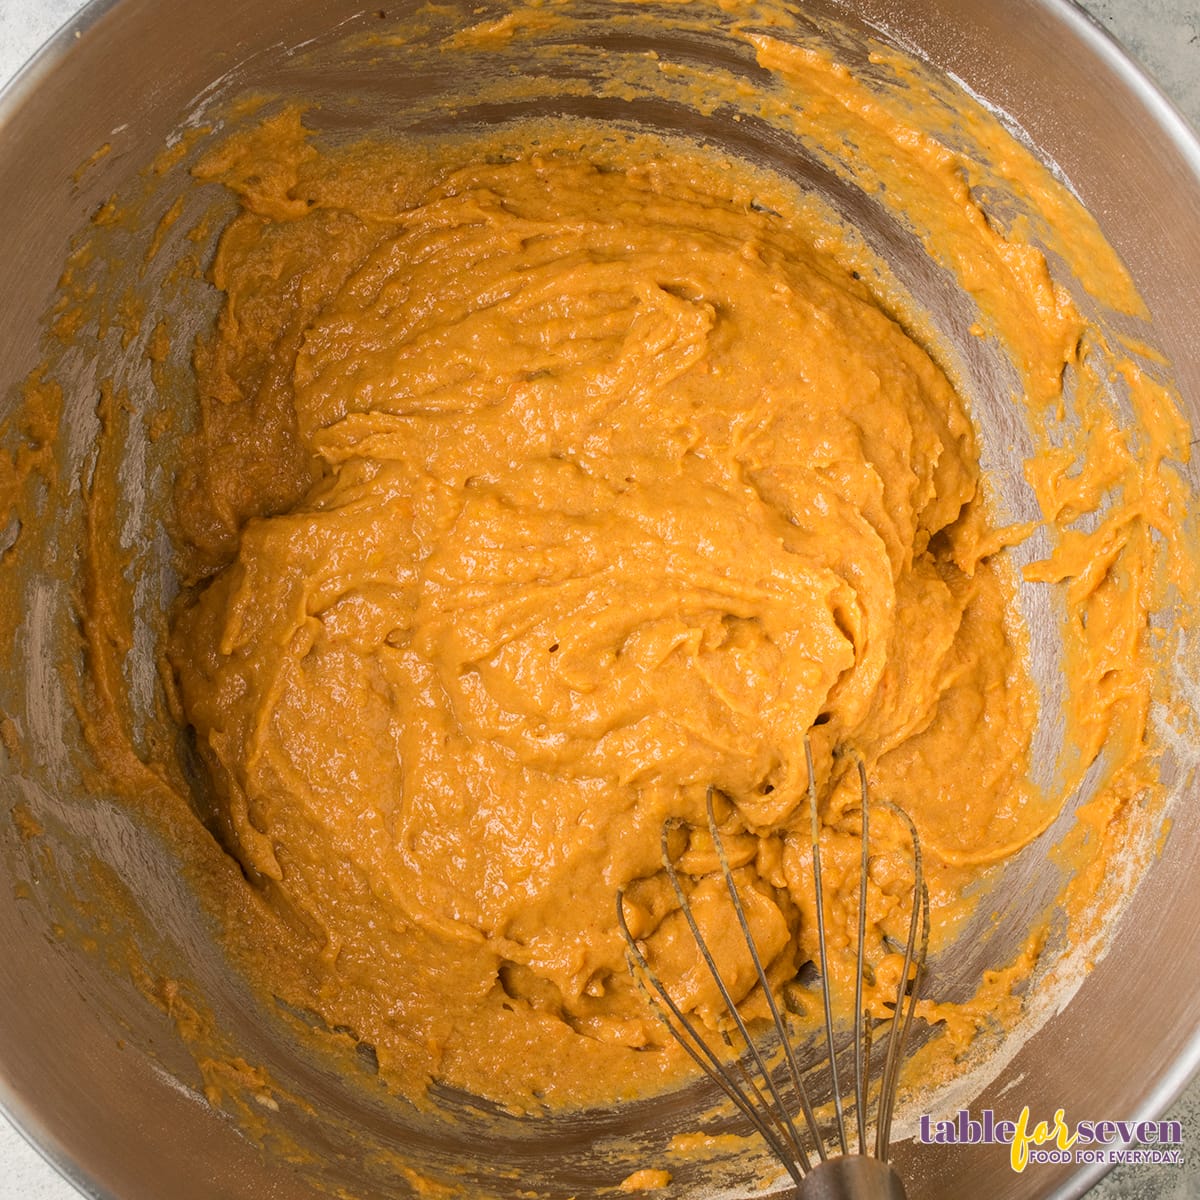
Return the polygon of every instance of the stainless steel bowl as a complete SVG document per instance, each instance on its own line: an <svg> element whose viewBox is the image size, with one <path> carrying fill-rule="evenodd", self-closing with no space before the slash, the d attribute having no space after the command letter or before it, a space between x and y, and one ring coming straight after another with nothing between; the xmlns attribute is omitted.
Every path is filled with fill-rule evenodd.
<svg viewBox="0 0 1200 1200"><path fill-rule="evenodd" d="M69 696L50 662L71 654L70 601L78 493L48 495L43 569L20 582L27 614L0 697L19 734L0 779L0 848L7 885L0 897L0 1103L61 1170L91 1194L127 1200L288 1197L392 1194L395 1155L438 1171L462 1168L481 1192L592 1196L621 1180L603 1146L659 1146L667 1129L686 1126L705 1103L694 1095L576 1118L531 1122L495 1116L451 1128L344 1084L332 1070L297 1057L229 970L165 846L86 780ZM22 74L0 105L0 304L5 332L0 354L6 413L40 356L41 317L51 301L72 238L111 193L136 190L138 174L179 127L244 86L323 95L325 128L404 128L413 112L433 113L438 95L464 81L437 77L417 55L338 52L340 39L380 19L344 0L218 0L173 5L154 0L98 0ZM1167 356L1192 425L1200 424L1200 147L1174 113L1081 11L1063 0L813 0L804 12L881 33L930 62L1007 116L1070 183L1126 263L1152 313L1156 346ZM973 1108L1003 1108L1016 1095L1036 1114L1139 1118L1159 1112L1200 1061L1200 999L1193 973L1200 956L1200 889L1191 866L1200 854L1200 827L1185 818L1196 788L1181 774L1171 834L1114 926L1108 951L1088 977L971 1099ZM260 1144L200 1094L201 1077L170 1016L131 982L130 947L155 970L192 980L230 1045L271 1069L313 1107L284 1108ZM1078 1195L1105 1167L1044 1166L1017 1176L1002 1149L901 1149L899 1160L916 1194L932 1197ZM97 378L113 370L137 391L143 368L98 345L93 356L76 348L66 366L73 380L60 432L64 480L88 468ZM744 130L693 113L584 104L580 111L704 133L803 178L816 171L770 130L748 144ZM1046 894L1037 862L1012 877L1007 895L1019 906ZM123 481L134 499L154 484L153 465L131 451ZM685 45L663 36L658 52L720 56L713 43ZM8 815L19 804L44 832L24 837ZM196 286L192 327L212 315L212 297ZM1195 639L1185 630L1181 678L1196 672ZM720 1187L734 1187L739 1169L727 1163L708 1175ZM910 254L906 281L920 299L924 267ZM124 889L128 912L106 911L114 880ZM81 174L77 169L106 142L112 149ZM953 298L933 315L949 323ZM700 1191L704 1173L679 1181ZM94 860L112 876L97 884Z"/></svg>

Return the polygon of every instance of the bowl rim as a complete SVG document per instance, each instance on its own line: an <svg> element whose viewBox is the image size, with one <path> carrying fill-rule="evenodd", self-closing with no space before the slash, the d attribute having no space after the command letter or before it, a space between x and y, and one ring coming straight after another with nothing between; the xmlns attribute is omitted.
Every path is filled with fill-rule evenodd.
<svg viewBox="0 0 1200 1200"><path fill-rule="evenodd" d="M1187 169L1200 194L1200 135L1165 89L1080 0L1022 0L1062 26L1097 59L1156 131L1164 135ZM133 5L137 0L86 0L57 30L48 36L0 86L0 157L10 131L29 99L52 78L60 64L83 45L92 30L117 10ZM122 1200L77 1164L48 1121L18 1095L4 1075L0 1073L0 1113L45 1163L82 1195L97 1200ZM1176 1101L1193 1078L1200 1078L1200 1025L1196 1026L1167 1070L1161 1072L1130 1119L1135 1122L1154 1119ZM1112 1163L1091 1163L1074 1172L1060 1187L1048 1194L1051 1200L1078 1200L1112 1169ZM986 97L977 97L991 109L1004 113ZM855 0L836 0L844 8L855 8ZM236 71L236 61L225 68ZM919 55L921 47L908 46Z"/></svg>

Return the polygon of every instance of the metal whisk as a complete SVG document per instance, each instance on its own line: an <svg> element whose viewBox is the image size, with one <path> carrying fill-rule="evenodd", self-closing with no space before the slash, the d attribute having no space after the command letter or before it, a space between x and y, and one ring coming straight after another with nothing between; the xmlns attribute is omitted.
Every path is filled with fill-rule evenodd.
<svg viewBox="0 0 1200 1200"><path fill-rule="evenodd" d="M836 1051L819 839L820 824L811 747L806 740L812 859L819 948L819 966L825 1023L824 1053L830 1077L836 1150L830 1153L805 1083L785 1019L772 990L738 892L714 814L712 788L707 799L708 825L726 886L786 1063L786 1074L809 1136L802 1137L794 1104L788 1105L775 1071L768 1067L766 1043L755 1039L733 999L698 924L669 851L669 836L681 822L669 820L662 830L662 861L700 954L720 994L743 1049L740 1053L727 1027L721 1033L734 1061L722 1058L669 993L627 925L623 890L617 896L617 918L626 943L629 968L673 1036L749 1121L792 1177L795 1200L906 1200L900 1175L887 1162L890 1131L904 1049L916 1005L929 939L929 902L918 837L910 817L893 803L869 799L865 767L856 756L861 798L861 848L855 983L856 1024L853 1061L853 1105L858 1147L852 1154L846 1099ZM862 1002L867 968L865 950L870 852L870 808L883 808L899 818L912 842L914 891L902 969L886 1034L886 1052L877 1090L874 1148L870 1148L867 1135L872 1024Z"/></svg>

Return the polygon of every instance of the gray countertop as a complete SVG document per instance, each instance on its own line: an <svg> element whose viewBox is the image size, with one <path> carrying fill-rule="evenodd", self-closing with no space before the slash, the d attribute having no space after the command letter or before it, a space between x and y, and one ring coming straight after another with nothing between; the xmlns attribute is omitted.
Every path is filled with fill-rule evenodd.
<svg viewBox="0 0 1200 1200"><path fill-rule="evenodd" d="M1084 0L1083 6L1099 19L1150 73L1195 127L1200 130L1200 0ZM1193 1200L1200 1195L1200 1080L1193 1081L1167 1115L1181 1121L1185 1132L1183 1166L1120 1166L1087 1194L1087 1200ZM0 85L7 81L37 47L84 6L80 0L0 0ZM79 1193L32 1149L15 1129L0 1117L0 1200L79 1200Z"/></svg>

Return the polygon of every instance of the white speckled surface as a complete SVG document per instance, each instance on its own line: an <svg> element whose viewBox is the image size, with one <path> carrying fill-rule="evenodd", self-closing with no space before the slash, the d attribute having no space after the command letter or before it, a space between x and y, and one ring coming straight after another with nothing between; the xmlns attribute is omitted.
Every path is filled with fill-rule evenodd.
<svg viewBox="0 0 1200 1200"><path fill-rule="evenodd" d="M1097 17L1149 71L1196 129L1200 129L1200 3L1195 0L1084 0L1083 6ZM1176 1167L1119 1166L1087 1195L1087 1200L1196 1200L1200 1195L1200 1080L1195 1080L1167 1115L1184 1123L1184 1165ZM0 0L0 85L7 82L44 41L83 7L81 0ZM79 1200L80 1193L62 1177L0 1115L0 1200Z"/></svg>

